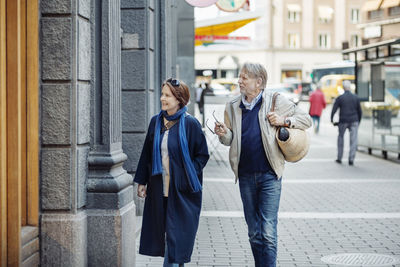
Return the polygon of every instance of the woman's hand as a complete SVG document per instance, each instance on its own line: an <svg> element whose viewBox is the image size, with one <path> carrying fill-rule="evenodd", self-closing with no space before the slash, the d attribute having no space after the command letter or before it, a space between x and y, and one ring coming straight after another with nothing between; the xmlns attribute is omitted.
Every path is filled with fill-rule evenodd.
<svg viewBox="0 0 400 267"><path fill-rule="evenodd" d="M214 132L220 137L224 136L227 133L228 129L224 123L221 123L215 122Z"/></svg>
<svg viewBox="0 0 400 267"><path fill-rule="evenodd" d="M146 185L144 185L138 184L137 193L138 197L143 198L147 197L146 196Z"/></svg>
<svg viewBox="0 0 400 267"><path fill-rule="evenodd" d="M285 121L285 117L281 116L274 112L269 112L267 115L267 117L271 125L276 126L284 126L285 124L284 119Z"/></svg>

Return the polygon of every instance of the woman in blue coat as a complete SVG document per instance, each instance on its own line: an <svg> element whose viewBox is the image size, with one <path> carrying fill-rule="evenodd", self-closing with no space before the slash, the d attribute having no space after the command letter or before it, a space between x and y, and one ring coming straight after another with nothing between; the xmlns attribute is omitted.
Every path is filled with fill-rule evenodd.
<svg viewBox="0 0 400 267"><path fill-rule="evenodd" d="M188 114L186 105L190 97L189 89L186 84L176 79L171 78L162 83L161 112L152 118L148 130L134 180L138 185L138 197L145 197L145 201L139 253L151 256L164 256L164 266L182 266L190 260L198 227L202 198L202 171L209 158L207 144L200 124L195 118Z"/></svg>

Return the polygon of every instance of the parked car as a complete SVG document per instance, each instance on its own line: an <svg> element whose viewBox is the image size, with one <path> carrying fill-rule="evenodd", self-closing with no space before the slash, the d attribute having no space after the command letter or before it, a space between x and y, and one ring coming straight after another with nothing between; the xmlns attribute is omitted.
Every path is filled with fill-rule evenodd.
<svg viewBox="0 0 400 267"><path fill-rule="evenodd" d="M308 97L312 92L313 91L312 88L312 84L308 82L302 82L298 84L297 87L300 92L302 97L300 98L303 99L303 96L308 98Z"/></svg>
<svg viewBox="0 0 400 267"><path fill-rule="evenodd" d="M300 99L300 95L294 92L294 87L293 87L288 84L273 84L271 85L267 85L266 90L273 92L277 92L288 98L291 101L297 105L298 104Z"/></svg>
<svg viewBox="0 0 400 267"><path fill-rule="evenodd" d="M296 93L300 95L302 100L308 99L309 94L312 92L312 86L310 82L300 81L302 80L288 78L284 80L284 83L289 85L293 87L294 89L294 93Z"/></svg>
<svg viewBox="0 0 400 267"><path fill-rule="evenodd" d="M210 83L210 87L213 92L213 95L218 96L224 95L225 96L230 95L233 93L223 85L213 81Z"/></svg>
<svg viewBox="0 0 400 267"><path fill-rule="evenodd" d="M212 80L212 84L213 84L217 83L222 85L227 89L231 91L234 91L238 86L238 78L217 78L219 79L214 79Z"/></svg>

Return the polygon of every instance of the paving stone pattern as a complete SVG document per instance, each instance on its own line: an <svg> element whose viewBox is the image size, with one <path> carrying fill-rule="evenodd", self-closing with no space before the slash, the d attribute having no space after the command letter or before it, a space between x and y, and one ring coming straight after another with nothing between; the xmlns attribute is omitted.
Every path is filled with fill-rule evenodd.
<svg viewBox="0 0 400 267"><path fill-rule="evenodd" d="M329 109L324 114L319 136L310 131L311 143L310 152L304 160L295 164L287 164L284 175L280 212L287 214L279 218L278 231L279 244L278 251L278 266L304 266L311 267L341 265L328 265L321 261L322 256L343 253L376 253L400 257L400 164L358 151L354 166L348 166L346 159L348 151L348 136L346 134L343 164L335 164L337 129L329 123ZM243 216L226 217L226 211L243 211L238 186L234 181L233 174L230 168L216 162L217 157L213 156L204 171L203 211L221 211L221 216L201 216L191 263L184 266L254 266L253 260L247 234L247 227ZM162 266L163 258L148 257L138 254L136 266ZM224 159L228 159L228 147L218 146L212 149L217 149ZM339 218L338 214L355 214L355 218ZM295 216L302 213L309 213L311 217L304 218ZM319 214L328 214L330 218L323 219L319 218ZM221 106L217 106L216 113L221 112ZM379 214L373 218L367 218L372 214ZM214 138L209 133L207 138Z"/></svg>

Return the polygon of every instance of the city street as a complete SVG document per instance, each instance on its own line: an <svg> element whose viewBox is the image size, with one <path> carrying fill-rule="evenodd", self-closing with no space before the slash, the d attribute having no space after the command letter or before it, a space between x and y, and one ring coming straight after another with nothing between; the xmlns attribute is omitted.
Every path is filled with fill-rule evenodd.
<svg viewBox="0 0 400 267"><path fill-rule="evenodd" d="M378 151L369 156L365 149L357 153L354 167L347 164L348 148L348 132L345 136L345 151L342 165L335 163L337 129L329 123L331 105L324 111L318 136L310 129L310 150L306 158L297 163L287 163L283 178L282 190L278 229L279 246L278 251L278 266L400 266L400 164L396 155L390 155L390 160L384 160ZM254 266L245 223L238 185L234 183L234 176L228 165L228 147L219 144L216 138L206 129L211 158L204 172L203 205L199 228L191 263L184 266ZM137 254L137 267L150 266L162 266L163 258L153 258ZM222 120L224 105L218 102L206 105L206 118L215 110L216 117ZM308 111L308 103L301 102L301 107ZM214 125L211 115L209 125Z"/></svg>

